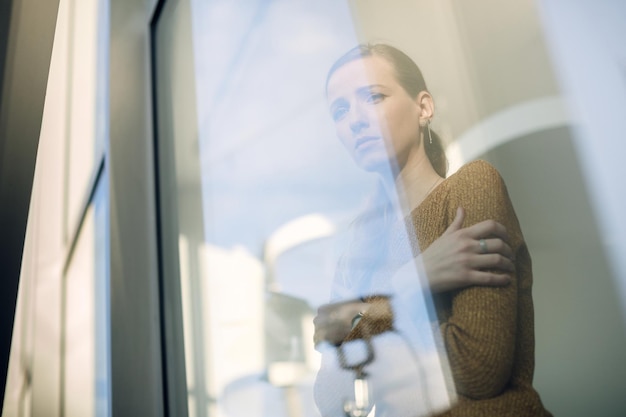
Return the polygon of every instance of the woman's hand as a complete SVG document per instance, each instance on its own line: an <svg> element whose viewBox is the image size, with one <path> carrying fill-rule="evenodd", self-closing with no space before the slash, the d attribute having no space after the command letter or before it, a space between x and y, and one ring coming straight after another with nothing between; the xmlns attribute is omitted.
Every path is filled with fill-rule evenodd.
<svg viewBox="0 0 626 417"><path fill-rule="evenodd" d="M354 320L360 313L364 313L371 305L360 300L352 300L342 302L322 305L318 310L318 313L314 320L315 329L314 338L314 342L316 345L322 341L326 341L334 345L340 345L352 329Z"/></svg>
<svg viewBox="0 0 626 417"><path fill-rule="evenodd" d="M421 255L431 292L440 292L463 288L474 285L481 285L500 286L507 285L511 279L510 273L514 272L513 255L511 248L506 242L508 238L505 227L501 224L493 220L487 220L466 228L461 228L466 214L459 206L454 220L447 230L424 251Z"/></svg>
<svg viewBox="0 0 626 417"><path fill-rule="evenodd" d="M514 272L513 255L512 249L506 242L508 238L505 227L496 221L487 220L466 228L461 228L466 214L460 207L454 220L447 230L420 255L425 268L430 290L434 292L442 292L477 285L504 286L511 281L510 273ZM334 345L340 345L353 328L354 318L360 313L364 313L373 305L359 300L352 300L320 306L314 321L315 329L314 340L315 344L326 341Z"/></svg>

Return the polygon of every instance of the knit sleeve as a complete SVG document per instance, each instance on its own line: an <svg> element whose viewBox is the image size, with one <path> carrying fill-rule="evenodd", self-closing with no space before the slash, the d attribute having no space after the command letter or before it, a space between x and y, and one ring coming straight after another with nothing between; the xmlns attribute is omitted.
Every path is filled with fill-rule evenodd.
<svg viewBox="0 0 626 417"><path fill-rule="evenodd" d="M513 276L512 282L504 287L474 286L451 292L451 314L440 326L458 393L464 396L476 399L493 397L503 391L511 375L515 352L517 296L518 285L517 277ZM456 174L456 180L452 192L454 197L452 211L461 205L466 212L464 228L488 219L496 220L505 226L510 237L510 244L515 253L521 242L521 232L504 183L497 170L484 161L478 161L468 165Z"/></svg>

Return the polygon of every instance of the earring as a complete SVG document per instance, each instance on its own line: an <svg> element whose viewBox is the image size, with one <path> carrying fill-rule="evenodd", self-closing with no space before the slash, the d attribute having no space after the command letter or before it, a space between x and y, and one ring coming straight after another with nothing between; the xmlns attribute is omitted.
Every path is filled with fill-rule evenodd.
<svg viewBox="0 0 626 417"><path fill-rule="evenodd" d="M432 143L432 138L430 124L430 120L428 120L427 125L429 138L429 142L432 146L433 141Z"/></svg>

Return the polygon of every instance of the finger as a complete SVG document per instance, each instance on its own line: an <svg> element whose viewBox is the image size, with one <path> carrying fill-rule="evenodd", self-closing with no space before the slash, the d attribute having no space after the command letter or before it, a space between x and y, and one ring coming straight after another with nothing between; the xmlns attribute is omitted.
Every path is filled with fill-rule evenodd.
<svg viewBox="0 0 626 417"><path fill-rule="evenodd" d="M329 314L330 312L339 310L348 306L352 306L358 304L363 304L364 302L359 298L354 298L356 299L351 299L337 302L324 304L318 307L318 314Z"/></svg>
<svg viewBox="0 0 626 417"><path fill-rule="evenodd" d="M510 246L503 240L499 238L493 238L489 239L482 239L476 240L476 254L498 253L512 260L514 259L514 255L512 250ZM485 251L484 252L480 242L482 240L484 240Z"/></svg>
<svg viewBox="0 0 626 417"><path fill-rule="evenodd" d="M514 263L508 258L502 255L498 254L485 254L483 255L476 255L471 258L470 265L472 269L493 269L502 271L513 272L515 271Z"/></svg>
<svg viewBox="0 0 626 417"><path fill-rule="evenodd" d="M479 223L473 225L465 229L467 236L476 239L483 238L488 236L492 236L504 240L508 240L509 237L507 232L505 226L500 223L493 220L486 220Z"/></svg>
<svg viewBox="0 0 626 417"><path fill-rule="evenodd" d="M506 274L500 274L492 272L484 271L472 271L469 275L469 279L472 285L499 286L505 286L511 283L512 279L510 275Z"/></svg>
<svg viewBox="0 0 626 417"><path fill-rule="evenodd" d="M451 223L443 234L444 235L449 234L457 230L461 230L465 217L465 212L463 208L462 207L458 207L456 213L455 218L452 223Z"/></svg>
<svg viewBox="0 0 626 417"><path fill-rule="evenodd" d="M341 343L349 332L345 329L340 328L330 325L332 326L326 326L320 327L315 330L313 338L315 346L323 342L327 342L333 345L336 345Z"/></svg>
<svg viewBox="0 0 626 417"><path fill-rule="evenodd" d="M324 333L325 332L321 329L316 329L313 337L315 347L316 346L320 343L325 340Z"/></svg>

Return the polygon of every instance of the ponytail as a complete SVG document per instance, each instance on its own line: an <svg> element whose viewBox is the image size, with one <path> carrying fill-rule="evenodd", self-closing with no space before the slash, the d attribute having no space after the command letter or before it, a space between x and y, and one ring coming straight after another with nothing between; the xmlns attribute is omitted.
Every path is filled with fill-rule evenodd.
<svg viewBox="0 0 626 417"><path fill-rule="evenodd" d="M423 130L422 135L424 142L424 146L426 154L430 162L437 174L443 178L446 178L448 166L448 163L442 141L438 134L429 127L425 127ZM432 143L430 142L432 137Z"/></svg>

